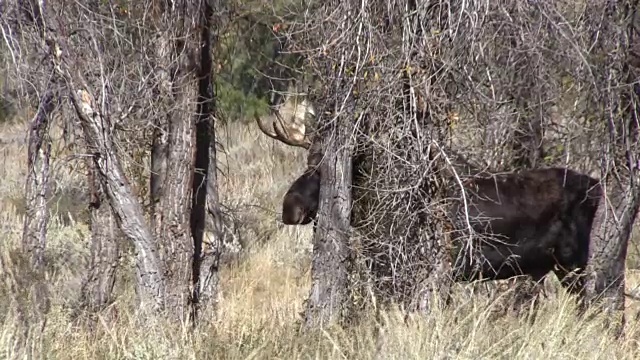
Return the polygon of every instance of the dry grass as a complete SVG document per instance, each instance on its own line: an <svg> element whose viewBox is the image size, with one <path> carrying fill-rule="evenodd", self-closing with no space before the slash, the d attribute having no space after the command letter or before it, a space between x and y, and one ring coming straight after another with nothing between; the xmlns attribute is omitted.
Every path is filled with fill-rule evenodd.
<svg viewBox="0 0 640 360"><path fill-rule="evenodd" d="M239 214L242 234L248 247L238 261L227 264L222 270L222 297L217 320L194 333L182 324L170 324L161 319L139 319L132 309L133 293L127 275L118 283L117 318L104 317L95 328L70 322L70 315L89 251L87 227L83 224L54 217L49 228L48 255L52 262L50 280L53 290L53 304L43 335L29 340L29 348L19 350L15 341L22 332L10 307L10 296L7 285L14 274L2 273L0 308L0 358L102 359L214 359L263 358L295 359L299 358L460 359L496 358L552 359L640 358L637 341L640 337L640 327L633 321L629 321L625 338L617 340L602 330L602 319L582 320L576 317L572 300L562 290L544 300L535 319L512 315L494 317L495 301L486 297L472 297L461 291L453 307L443 310L436 309L432 317L405 320L399 310L389 310L376 319L372 316L347 329L334 328L311 334L299 334L297 323L309 286L311 227L285 227L277 224L281 198L290 183L304 169L304 150L288 148L261 135L255 127L235 124L220 132L227 155L221 157L221 192L225 203ZM2 263L11 262L19 244L23 216L20 210L24 181L26 145L18 140L0 144L0 227L4 236L0 248ZM76 186L83 180L72 171L60 170L55 173L56 191ZM25 134L26 125L5 125L0 128L0 138L13 138ZM631 289L640 282L640 277L630 269L628 285ZM632 320L636 310L630 309L629 314Z"/></svg>

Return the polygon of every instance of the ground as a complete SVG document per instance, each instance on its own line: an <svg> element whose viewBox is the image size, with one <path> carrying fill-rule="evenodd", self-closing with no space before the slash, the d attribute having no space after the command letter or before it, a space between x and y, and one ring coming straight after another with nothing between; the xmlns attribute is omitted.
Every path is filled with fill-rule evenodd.
<svg viewBox="0 0 640 360"><path fill-rule="evenodd" d="M48 255L53 293L52 310L48 317L44 335L29 340L29 355L19 351L14 340L22 330L11 309L8 285L12 278L21 275L9 271L19 246L23 217L23 196L26 165L26 123L0 124L0 230L4 237L0 245L0 259L3 266L0 305L0 358L99 359L165 359L308 358L445 359L512 358L541 359L640 358L640 328L634 318L639 304L627 298L627 325L624 338L615 339L603 329L601 316L586 320L576 317L573 299L557 288L555 278L548 279L550 296L542 301L535 319L514 315L494 316L499 302L487 297L472 296L465 289L460 289L452 307L444 310L435 309L430 317L405 319L399 310L387 310L377 319L368 315L359 323L344 329L333 328L317 333L298 333L298 322L310 284L311 226L283 226L277 222L281 199L288 186L304 169L305 153L303 149L291 148L263 136L254 125L233 124L219 128L220 140L226 153L220 158L221 194L224 203L237 214L245 254L226 263L221 271L222 296L216 319L192 333L185 324L169 323L162 319L145 319L144 323L128 305L133 304L130 261L124 258L117 288L118 300L102 316L96 327L72 323L70 317L89 252L87 227L74 215L83 205L77 187L83 180L66 158L58 156L53 166L55 195L51 205L53 215L49 231ZM640 273L628 269L627 291L633 293L640 282ZM633 242L628 267L638 262Z"/></svg>

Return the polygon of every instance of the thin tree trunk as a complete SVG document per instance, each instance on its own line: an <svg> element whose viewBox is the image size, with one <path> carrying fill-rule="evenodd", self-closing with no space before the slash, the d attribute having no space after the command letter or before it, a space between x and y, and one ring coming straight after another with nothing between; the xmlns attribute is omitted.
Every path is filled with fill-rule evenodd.
<svg viewBox="0 0 640 360"><path fill-rule="evenodd" d="M46 2L38 2L39 12L48 23L46 34L41 27L43 39L50 49L48 59L59 76L65 83L71 102L75 109L79 120L98 180L113 212L115 220L125 237L134 244L136 251L136 284L140 308L157 312L164 309L165 283L163 266L159 259L154 239L145 223L142 207L133 193L121 165L113 141L112 126L110 120L96 104L95 98L81 72L83 67L71 53L67 43L64 29L61 20Z"/></svg>
<svg viewBox="0 0 640 360"><path fill-rule="evenodd" d="M88 178L91 201L89 205L90 211L91 245L91 261L89 270L82 287L81 300L83 308L91 312L97 312L101 311L113 302L113 290L116 279L115 275L119 259L119 249L116 235L117 227L112 211L108 204L92 162L89 162L89 174Z"/></svg>
<svg viewBox="0 0 640 360"><path fill-rule="evenodd" d="M162 223L162 214L160 204L163 194L163 190L167 175L169 122L172 116L173 94L171 73L172 69L170 65L173 51L173 47L168 34L163 33L172 27L165 25L167 14L166 3L159 1L152 3L152 14L158 34L154 40L154 47L155 59L153 59L154 71L157 81L154 93L161 108L159 117L153 119L153 128L150 164L151 170L149 187L150 195L150 226L156 238L160 238Z"/></svg>
<svg viewBox="0 0 640 360"><path fill-rule="evenodd" d="M211 134L212 132L212 139L210 151L210 165L207 182L208 187L207 194L207 213L210 218L208 222L211 228L209 230L212 236L207 241L203 241L201 257L202 258L201 269L199 284L201 302L206 302L211 309L215 309L217 305L219 290L219 275L218 273L223 249L224 233L222 214L220 207L219 196L219 190L217 178L217 152L215 146L216 132L212 123Z"/></svg>
<svg viewBox="0 0 640 360"><path fill-rule="evenodd" d="M99 180L115 216L116 222L123 233L134 245L136 249L136 266L137 288L140 304L140 308L149 308L153 311L161 311L164 307L165 283L163 266L159 258L154 239L145 222L142 208L132 191L121 165L112 140L110 121L97 110L93 96L84 90L76 90L72 76L68 69L63 69L63 75L67 80L70 87L71 99L80 119L80 124L84 132L87 144L90 149Z"/></svg>
<svg viewBox="0 0 640 360"><path fill-rule="evenodd" d="M193 298L192 319L198 322L198 313L216 296L220 243L218 235L214 228L215 240L212 249L203 249L207 245L203 241L206 225L207 201L214 212L218 210L217 193L215 147L211 145L215 142L215 134L213 124L215 109L215 97L212 79L212 53L211 32L213 9L206 0L200 16L201 29L200 66L198 85L198 117L196 125L195 165L192 194L191 225L191 233L194 241L193 272ZM207 193L212 190L211 196ZM213 149L213 154L209 153Z"/></svg>
<svg viewBox="0 0 640 360"><path fill-rule="evenodd" d="M34 291L33 296L37 311L41 317L48 311L49 305L48 288L45 277L45 255L47 232L47 227L49 215L46 198L49 186L51 145L48 132L51 114L55 107L56 95L50 87L54 84L50 82L41 99L37 112L30 125L28 155L28 169L26 183L26 211L24 222L22 243L23 251L28 257L32 275L28 283L23 281L21 286L25 291L32 285ZM25 312L26 308L20 311Z"/></svg>
<svg viewBox="0 0 640 360"><path fill-rule="evenodd" d="M163 266L160 261L153 236L146 225L142 208L135 196L125 175L114 145L110 119L104 116L96 104L94 96L87 91L88 86L77 67L64 38L60 34L61 29L57 28L51 35L52 45L61 48L54 59L54 66L67 84L70 99L76 111L97 176L115 217L115 220L125 237L134 244L136 251L136 285L141 309L149 309L153 311L161 311L164 307L165 283Z"/></svg>
<svg viewBox="0 0 640 360"><path fill-rule="evenodd" d="M352 155L350 133L345 125L332 120L330 131L324 132L322 140L324 144L325 156L318 167L321 173L320 200L317 221L313 239L312 284L307 304L305 316L305 327L310 328L318 328L344 317L349 296L348 283L351 259L351 250L349 245L350 233L351 203Z"/></svg>

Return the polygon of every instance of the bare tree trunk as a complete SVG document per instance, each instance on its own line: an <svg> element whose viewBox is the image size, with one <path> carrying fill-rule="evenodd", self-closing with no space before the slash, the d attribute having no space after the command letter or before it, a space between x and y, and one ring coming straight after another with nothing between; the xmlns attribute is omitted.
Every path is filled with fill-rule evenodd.
<svg viewBox="0 0 640 360"><path fill-rule="evenodd" d="M78 69L80 68L73 57L62 33L62 25L51 26L52 31L48 34L50 46L55 49L52 58L54 67L66 83L71 102L77 113L89 152L92 156L93 165L97 176L115 217L115 220L125 237L133 243L136 249L136 285L141 309L149 309L153 311L161 311L164 307L165 286L164 269L160 261L153 236L146 225L142 208L132 191L123 170L113 142L112 126L110 119L103 114L102 109L97 106L94 96L89 91L89 86ZM55 16L46 16L55 24ZM44 12L48 14L52 12L48 7Z"/></svg>
<svg viewBox="0 0 640 360"><path fill-rule="evenodd" d="M193 268L193 296L192 318L194 322L198 320L198 313L217 295L218 271L220 244L218 232L214 231L216 241L212 244L205 244L203 240L206 227L207 201L213 211L219 213L217 192L215 146L215 130L213 126L215 110L215 97L212 79L212 36L211 32L213 9L209 2L203 1L204 10L200 14L201 33L200 38L200 67L198 83L198 117L196 127L195 165L192 194L191 225L191 232L194 243ZM212 249L203 249L207 245L212 245ZM214 150L211 157L210 149ZM212 190L211 196L207 193Z"/></svg>
<svg viewBox="0 0 640 360"><path fill-rule="evenodd" d="M638 136L638 122L640 111L640 98L631 84L637 81L637 70L631 67L637 60L637 55L630 51L637 42L634 26L638 24L637 1L609 2L606 9L607 20L624 26L616 40L616 52L609 53L611 66L607 68L606 75L607 81L605 103L608 137L604 142L601 176L604 196L596 213L591 235L591 241L586 283L585 299L587 303L600 302L605 311L609 312L613 329L617 334L621 334L625 321L624 313L625 301L625 265L628 245L634 221L640 207L640 180ZM623 89L621 93L616 93L614 89Z"/></svg>
<svg viewBox="0 0 640 360"><path fill-rule="evenodd" d="M88 162L89 169L88 180L90 191L91 201L89 205L90 209L91 247L91 261L89 270L82 287L81 300L83 308L91 312L98 312L102 310L113 302L112 292L116 281L116 271L119 259L119 247L116 233L118 229L111 209L105 200L107 200L92 162Z"/></svg>
<svg viewBox="0 0 640 360"><path fill-rule="evenodd" d="M26 212L24 222L22 243L23 251L29 258L29 263L32 273L31 283L21 282L24 290L33 285L34 291L33 295L37 313L41 316L45 315L49 307L49 301L48 288L45 277L45 253L47 233L47 227L49 215L46 198L49 186L51 145L48 132L51 114L55 107L56 96L51 87L54 83L50 82L40 101L37 112L30 125L28 155L28 167L26 183ZM26 308L20 311L25 312Z"/></svg>
<svg viewBox="0 0 640 360"><path fill-rule="evenodd" d="M157 37L152 40L154 44L153 49L155 57L152 61L155 75L157 80L154 94L158 100L158 104L161 108L160 116L153 119L153 127L150 166L150 181L149 185L150 199L150 226L155 236L159 239L162 225L162 214L160 204L167 175L169 122L173 114L173 88L171 75L172 71L171 62L173 50L173 46L168 33L172 27L166 24L169 11L166 8L169 3L154 0L151 12L157 32Z"/></svg>
<svg viewBox="0 0 640 360"><path fill-rule="evenodd" d="M125 236L133 243L136 249L136 262L137 290L141 308L150 308L154 311L161 311L164 307L165 283L163 267L158 255L154 239L146 225L142 208L132 191L123 171L112 141L111 128L110 122L96 109L94 97L85 90L76 90L72 76L68 69L63 69L63 75L67 80L70 87L71 99L80 119L87 143L90 148L97 175L109 201L117 223Z"/></svg>
<svg viewBox="0 0 640 360"><path fill-rule="evenodd" d="M198 42L195 37L195 26L198 22L198 2L185 2L179 6L172 7L164 2L156 2L154 10L159 37L155 47L160 101L166 113L166 119L160 119L156 121L157 126L152 154L153 169L152 184L152 201L154 205L154 231L161 249L161 254L166 270L167 287L171 290L167 295L167 304L175 317L182 318L186 315L187 307L193 299L192 278L193 264L192 259L194 244L192 237L190 219L194 175L193 170L196 141L196 132L195 123L192 118L195 114L191 104L196 98L196 61Z"/></svg>
<svg viewBox="0 0 640 360"><path fill-rule="evenodd" d="M167 283L171 291L167 300L172 311L186 311L187 296L190 296L191 262L193 247L192 237L190 231L190 218L193 175L192 164L194 145L194 128L190 118L192 113L182 114L177 110L170 119L169 126L167 170L160 203L160 222L155 225L160 227L158 234L158 240L164 250L163 255L167 273ZM186 97L177 103L187 106ZM189 92L185 88L179 91Z"/></svg>
<svg viewBox="0 0 640 360"><path fill-rule="evenodd" d="M638 212L640 201L638 185L625 180L622 184L608 175L609 180L603 184L604 196L596 213L592 230L590 251L586 285L586 299L589 304L602 300L605 311L617 313L622 317L613 321L616 331L621 331L624 324L624 317L625 265L627 250L633 222Z"/></svg>
<svg viewBox="0 0 640 360"><path fill-rule="evenodd" d="M317 222L314 233L313 242L312 277L312 286L307 303L305 317L305 327L310 328L318 328L344 317L349 296L348 281L351 259L351 250L349 245L351 208L352 155L350 133L348 127L333 119L325 119L332 124L328 131L324 131L322 136L325 152L325 158L320 162L319 169L321 174L320 199ZM347 122L347 116L342 115Z"/></svg>

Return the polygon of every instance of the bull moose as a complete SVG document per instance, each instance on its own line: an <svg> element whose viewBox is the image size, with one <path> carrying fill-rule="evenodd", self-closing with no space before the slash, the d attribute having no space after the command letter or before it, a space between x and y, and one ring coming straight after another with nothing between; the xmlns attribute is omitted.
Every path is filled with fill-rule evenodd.
<svg viewBox="0 0 640 360"><path fill-rule="evenodd" d="M466 236L464 231L452 231L453 242L460 244L456 248L456 281L471 281L479 279L494 280L506 279L518 275L528 275L537 282L552 270L568 291L582 295L584 284L581 274L587 265L591 228L602 194L599 180L566 168L555 167L494 175L471 175L462 182L462 188L467 199L467 208L458 202L451 202L448 209L454 230L464 230L470 225L461 219L468 219L478 241L482 261L479 265L472 262L472 252L462 245ZM288 123L277 112L270 127L257 115L256 120L263 133L286 144L309 149L308 166L304 173L293 182L283 198L282 220L285 224L296 225L310 224L315 219L319 205L320 173L317 166L321 160L322 153L305 133L305 128L298 118L292 117L293 121ZM450 190L452 195L461 195L460 186Z"/></svg>

